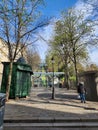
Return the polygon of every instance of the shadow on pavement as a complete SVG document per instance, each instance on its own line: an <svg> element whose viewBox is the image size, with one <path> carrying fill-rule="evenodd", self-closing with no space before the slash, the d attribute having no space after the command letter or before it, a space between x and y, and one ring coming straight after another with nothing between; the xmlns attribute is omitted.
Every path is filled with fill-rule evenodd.
<svg viewBox="0 0 98 130"><path fill-rule="evenodd" d="M45 118L49 118L47 117L52 118L56 118L56 117L60 118L64 118L65 116L65 120L67 118L72 118L70 117L77 118L85 118L85 117L89 119L89 118L94 117L96 116L98 119L98 113L96 114L92 112L93 113L86 113L82 114L84 113L80 114L74 113L74 111L73 110L69 112L64 112L60 110L59 111L55 110L52 110L40 108L23 105L17 104L7 104L6 106L4 120L8 119L10 120L14 120L15 118L15 120L19 119L23 120L27 119L42 118L40 117Z"/></svg>
<svg viewBox="0 0 98 130"><path fill-rule="evenodd" d="M82 108L86 110L96 110L97 111L96 107L95 109L94 106L90 107L87 106L88 103L84 104L86 105L81 105L84 103L80 103L80 101L81 100L77 99L77 95L75 93L74 95L70 94L55 94L56 99L55 97L54 101L52 98L51 100L51 93L40 93L42 94L38 94L35 96L39 98L35 98L29 99L27 101L32 104L42 104L43 103L48 104L52 104L65 106L74 107L77 109L78 108ZM22 102L24 101L23 99Z"/></svg>
<svg viewBox="0 0 98 130"><path fill-rule="evenodd" d="M67 103L71 101L68 100L64 102L57 102L55 101L59 101L61 100L56 100L52 101L54 100L45 101L41 100L42 101L36 100L27 100L31 102L29 103L35 104L33 103L37 104L36 103L42 104L41 103L51 104L49 103L58 105L69 106L78 108L82 108L88 110L94 110L98 111L97 109L93 107L94 108L90 108L86 106L81 106L79 102L74 102L78 104L76 105L72 103L73 104L69 104ZM72 100L71 102L73 102Z"/></svg>
<svg viewBox="0 0 98 130"><path fill-rule="evenodd" d="M18 120L18 119L22 120L26 119L43 118L66 118L64 119L71 118L88 118L86 119L94 118L98 119L98 110L95 108L98 108L94 106L93 103L89 103L83 104L79 102L81 101L77 99L77 93L60 93L55 94L55 100L52 100L51 97L51 92L44 92L42 91L36 92L36 90L34 91L32 91L32 96L30 98L26 99L21 99L18 101L13 100L13 101L6 103L5 108L5 112L4 119L7 120L5 119L14 120L12 119ZM34 94L36 95L33 95Z"/></svg>
<svg viewBox="0 0 98 130"><path fill-rule="evenodd" d="M67 94L55 94L56 99L57 98L60 98L65 100L66 99L77 99L77 95ZM51 93L41 93L43 94L39 94L36 96L43 98L51 98Z"/></svg>

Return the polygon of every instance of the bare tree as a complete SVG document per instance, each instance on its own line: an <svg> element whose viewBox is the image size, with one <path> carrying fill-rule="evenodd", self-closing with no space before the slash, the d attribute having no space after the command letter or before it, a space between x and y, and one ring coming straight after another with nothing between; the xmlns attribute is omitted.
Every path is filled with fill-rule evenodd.
<svg viewBox="0 0 98 130"><path fill-rule="evenodd" d="M40 63L41 63L41 60L39 55L38 52L33 50L33 51L29 49L27 52L27 63L31 66L33 71L37 71L38 68Z"/></svg>
<svg viewBox="0 0 98 130"><path fill-rule="evenodd" d="M91 19L92 17L94 21L95 20L98 18L98 0L80 0L85 3L87 7L87 3L89 5L91 5L92 9L91 15ZM89 10L90 10L90 9L89 8Z"/></svg>
<svg viewBox="0 0 98 130"><path fill-rule="evenodd" d="M16 57L22 49L26 46L30 45L34 42L35 38L34 35L35 31L44 26L48 24L49 23L45 20L41 19L41 15L39 11L38 12L38 7L42 4L43 0L1 0L0 3L0 35L1 39L3 39L8 48L8 56L10 63L8 79L6 86L6 102L9 98L9 94L11 81L11 77L13 65L13 63Z"/></svg>
<svg viewBox="0 0 98 130"><path fill-rule="evenodd" d="M83 4L84 7L82 11L82 8L81 11L85 12L85 19L89 19L91 22L92 20L93 32L90 38L89 39L88 45L89 44L92 48L93 46L96 47L97 46L98 48L98 38L97 34L98 22L98 0L80 0Z"/></svg>

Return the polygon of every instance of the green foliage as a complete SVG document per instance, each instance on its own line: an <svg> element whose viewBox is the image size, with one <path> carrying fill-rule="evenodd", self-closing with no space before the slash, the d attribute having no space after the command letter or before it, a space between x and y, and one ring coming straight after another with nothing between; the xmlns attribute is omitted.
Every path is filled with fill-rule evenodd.
<svg viewBox="0 0 98 130"><path fill-rule="evenodd" d="M77 77L78 65L79 62L81 65L81 61L82 61L88 57L87 46L87 38L91 31L92 31L92 27L91 26L90 21L86 20L83 19L83 14L79 13L81 14L77 15L74 9L70 9L67 11L63 11L61 16L62 16L61 20L57 21L55 27L55 34L54 38L50 43L52 47L51 46L51 50L57 57L57 62L59 62L63 64L59 67L65 72L65 77L67 80L67 77L69 74L74 75L76 76L76 83L78 79ZM81 66L82 69L82 64ZM64 67L64 71L63 69Z"/></svg>
<svg viewBox="0 0 98 130"><path fill-rule="evenodd" d="M71 79L69 80L76 81L76 77L74 76L72 76L68 78Z"/></svg>

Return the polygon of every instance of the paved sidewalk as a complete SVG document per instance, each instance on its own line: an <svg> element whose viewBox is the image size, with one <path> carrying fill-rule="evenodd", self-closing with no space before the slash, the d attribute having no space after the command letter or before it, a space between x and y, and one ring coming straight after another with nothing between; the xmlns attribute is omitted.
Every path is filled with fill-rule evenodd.
<svg viewBox="0 0 98 130"><path fill-rule="evenodd" d="M52 100L51 97L51 91L49 88L45 89L41 88L32 88L32 90L29 98L23 98L19 100L8 100L10 101L6 103L5 108L4 122L11 121L17 121L34 120L47 119L45 120L51 119L55 120L60 119L64 120L71 119L77 120L78 119L82 120L83 119L87 120L88 119L94 119L98 120L98 102L95 102L87 101L87 103L80 103L80 100L77 99L77 94L76 92L71 90L67 90L64 88L56 88L56 96L55 100Z"/></svg>

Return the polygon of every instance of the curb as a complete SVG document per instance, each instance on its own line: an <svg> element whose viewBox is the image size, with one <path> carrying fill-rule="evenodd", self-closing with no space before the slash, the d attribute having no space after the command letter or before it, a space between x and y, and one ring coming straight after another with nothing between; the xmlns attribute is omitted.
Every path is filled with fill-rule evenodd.
<svg viewBox="0 0 98 130"><path fill-rule="evenodd" d="M61 119L57 118L52 119L54 118L37 118L35 119L6 119L5 118L4 123L74 123L72 122L77 123L82 122L86 122L91 123L89 122L96 123L94 122L98 123L98 119L94 119L92 118L93 119L88 119L84 118L86 119L81 118L75 119L76 118L70 119L65 119L61 118L63 119L59 118Z"/></svg>

